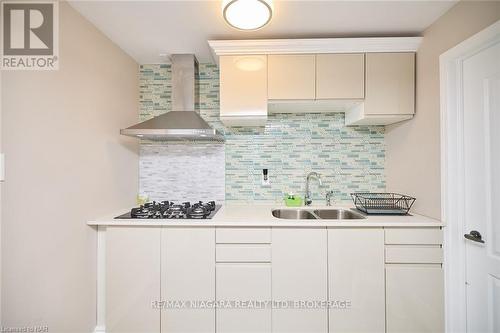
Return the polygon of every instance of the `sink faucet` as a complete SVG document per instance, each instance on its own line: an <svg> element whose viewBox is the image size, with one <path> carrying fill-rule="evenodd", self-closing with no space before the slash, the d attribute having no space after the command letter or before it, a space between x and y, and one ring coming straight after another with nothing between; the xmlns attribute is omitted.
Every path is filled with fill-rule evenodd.
<svg viewBox="0 0 500 333"><path fill-rule="evenodd" d="M306 177L306 185L304 201L305 205L307 206L311 205L312 202L311 195L309 187L310 179L313 178L317 179L319 183L319 186L323 186L322 185L321 175L319 173L315 172L310 172Z"/></svg>
<svg viewBox="0 0 500 333"><path fill-rule="evenodd" d="M327 206L331 206L332 201L332 197L334 193L334 191L330 190L331 191L327 191L325 196L326 204Z"/></svg>

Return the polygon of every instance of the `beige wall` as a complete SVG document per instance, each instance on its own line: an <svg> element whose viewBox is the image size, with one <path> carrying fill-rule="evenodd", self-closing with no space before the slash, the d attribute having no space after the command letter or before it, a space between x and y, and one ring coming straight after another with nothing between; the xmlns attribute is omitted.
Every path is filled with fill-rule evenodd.
<svg viewBox="0 0 500 333"><path fill-rule="evenodd" d="M134 204L137 191L138 171L137 142L119 135L119 129L138 121L138 64L128 56L67 4L60 3L60 71L4 72L2 77L3 111L2 133L3 149L6 155L6 180L3 185L2 218L2 326L48 325L50 332L90 332L94 329L96 317L96 230L85 225L87 220Z"/></svg>
<svg viewBox="0 0 500 333"><path fill-rule="evenodd" d="M416 116L411 121L386 127L386 173L388 190L413 195L417 198L414 208L416 212L435 218L440 218L440 140L439 55L500 19L500 1L494 1L484 2L480 1L462 1L453 7L426 30L423 34L424 39L417 53L416 64Z"/></svg>

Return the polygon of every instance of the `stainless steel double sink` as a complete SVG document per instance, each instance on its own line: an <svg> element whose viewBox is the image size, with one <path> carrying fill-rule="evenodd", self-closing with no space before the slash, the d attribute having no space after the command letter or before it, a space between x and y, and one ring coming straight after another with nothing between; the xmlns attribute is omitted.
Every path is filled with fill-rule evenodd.
<svg viewBox="0 0 500 333"><path fill-rule="evenodd" d="M284 219L307 220L316 220L320 219L335 220L345 220L362 219L366 219L362 214L346 209L306 209L302 208L296 209L287 208L285 209L276 209L272 210L272 215L277 218Z"/></svg>

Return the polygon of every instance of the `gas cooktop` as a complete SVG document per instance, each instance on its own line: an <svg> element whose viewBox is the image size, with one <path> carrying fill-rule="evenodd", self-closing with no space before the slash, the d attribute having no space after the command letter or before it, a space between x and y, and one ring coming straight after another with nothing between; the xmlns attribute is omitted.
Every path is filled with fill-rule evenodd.
<svg viewBox="0 0 500 333"><path fill-rule="evenodd" d="M185 202L179 204L169 201L163 201L159 202L153 201L140 206L141 207L132 208L130 212L117 217L114 219L211 219L222 205L215 205L215 201L204 202L200 201L195 203Z"/></svg>

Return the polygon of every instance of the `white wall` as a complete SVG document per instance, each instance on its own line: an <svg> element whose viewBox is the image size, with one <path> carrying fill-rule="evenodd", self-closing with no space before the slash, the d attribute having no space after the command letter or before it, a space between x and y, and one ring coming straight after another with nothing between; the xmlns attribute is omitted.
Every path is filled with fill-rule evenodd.
<svg viewBox="0 0 500 333"><path fill-rule="evenodd" d="M423 34L424 39L417 53L416 62L416 115L413 119L404 123L386 126L386 174L387 190L414 195L417 199L413 208L418 213L439 219L441 215L440 192L440 124L439 71L439 55L500 19L500 1L461 1L429 27Z"/></svg>
<svg viewBox="0 0 500 333"><path fill-rule="evenodd" d="M96 230L85 225L87 220L134 204L138 185L138 148L136 140L118 135L120 129L138 121L138 66L134 61L66 3L60 3L60 69L56 71L4 72L2 78L3 109L1 133L6 160L6 180L3 185L2 212L2 327L48 325L50 332L89 332L94 329L96 313Z"/></svg>

